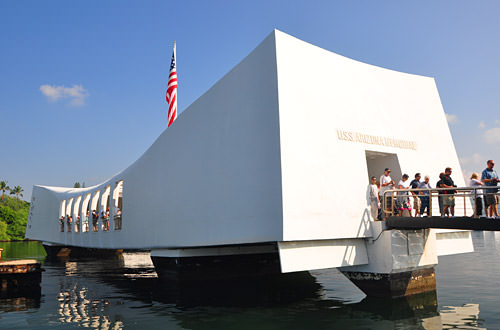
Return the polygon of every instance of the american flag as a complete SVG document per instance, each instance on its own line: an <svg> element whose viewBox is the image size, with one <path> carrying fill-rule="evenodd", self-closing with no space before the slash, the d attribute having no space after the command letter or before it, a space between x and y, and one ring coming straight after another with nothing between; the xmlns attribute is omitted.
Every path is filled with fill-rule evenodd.
<svg viewBox="0 0 500 330"><path fill-rule="evenodd" d="M166 93L166 100L169 105L168 112L168 128L177 117L177 84L176 61L176 45L174 42L174 48L171 62L170 71L167 90Z"/></svg>

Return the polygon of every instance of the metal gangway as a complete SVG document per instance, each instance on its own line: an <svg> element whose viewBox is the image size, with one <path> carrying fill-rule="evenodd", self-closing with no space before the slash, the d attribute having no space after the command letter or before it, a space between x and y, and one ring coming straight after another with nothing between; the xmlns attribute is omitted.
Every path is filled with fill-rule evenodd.
<svg viewBox="0 0 500 330"><path fill-rule="evenodd" d="M486 198L491 200L496 199L497 208L500 193L498 190L500 187L494 187L482 186L480 187L465 187L443 188L419 189L391 189L385 191L381 202L382 210L387 229L422 229L431 228L454 229L496 231L500 231L500 219L494 219L487 217ZM425 197L427 195L429 199L429 207L424 216L420 217L415 217L409 212L413 212L413 205L416 198ZM442 214L444 198L451 195L454 195L455 205L454 209L455 216ZM412 210L399 210L404 203L408 203ZM476 202L483 203L481 208L482 212L478 214L476 206ZM453 194L448 193L452 190L456 192ZM482 200L477 200L479 196Z"/></svg>

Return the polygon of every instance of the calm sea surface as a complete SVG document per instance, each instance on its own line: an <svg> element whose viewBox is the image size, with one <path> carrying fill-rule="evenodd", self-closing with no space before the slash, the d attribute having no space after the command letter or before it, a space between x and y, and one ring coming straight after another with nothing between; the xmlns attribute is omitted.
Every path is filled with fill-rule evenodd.
<svg viewBox="0 0 500 330"><path fill-rule="evenodd" d="M500 329L500 233L484 232L473 232L475 253L440 257L436 273L438 286L437 292L407 299L389 300L369 299L336 270L322 270L300 275L291 282L282 281L271 283L224 283L209 286L167 287L159 283L147 253L125 253L123 257L110 260L85 259L44 261L44 252L40 243L28 242L0 243L0 247L5 249L2 259L36 258L44 262L41 291L0 298L0 329L65 329L78 328L107 329L485 329Z"/></svg>

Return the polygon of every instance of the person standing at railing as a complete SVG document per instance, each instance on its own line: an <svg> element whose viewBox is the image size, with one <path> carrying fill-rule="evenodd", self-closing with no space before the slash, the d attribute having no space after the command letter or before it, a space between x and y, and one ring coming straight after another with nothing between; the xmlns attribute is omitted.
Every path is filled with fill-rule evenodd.
<svg viewBox="0 0 500 330"><path fill-rule="evenodd" d="M404 216L404 211L408 211L410 217L412 217L412 215L411 210L412 210L409 199L408 192L406 191L399 191L398 194L398 207L400 214L400 216ZM408 181L409 176L407 174L403 174L402 178L399 182L398 185L398 189L405 189L409 190L410 189L410 185Z"/></svg>
<svg viewBox="0 0 500 330"><path fill-rule="evenodd" d="M71 232L72 230L71 231L72 217L69 215L68 214L66 218L67 220L67 232Z"/></svg>
<svg viewBox="0 0 500 330"><path fill-rule="evenodd" d="M385 168L384 173L381 177L380 180L380 196L384 196L384 192L393 188L395 183L390 176L390 172L391 172L390 168ZM393 199L392 194L388 194L385 201L384 220L386 217L387 213L392 211L393 206L392 205L392 201Z"/></svg>
<svg viewBox="0 0 500 330"><path fill-rule="evenodd" d="M82 231L87 232L89 231L89 210L86 211L85 223L84 230Z"/></svg>
<svg viewBox="0 0 500 330"><path fill-rule="evenodd" d="M497 193L499 188L491 188L489 189L485 189L485 199L486 215L492 218L499 219L498 209L497 205L499 201ZM497 187L497 183L499 182L499 178L497 172L493 168L495 164L493 160L487 160L487 167L482 173L481 180L485 185L487 187Z"/></svg>
<svg viewBox="0 0 500 330"><path fill-rule="evenodd" d="M419 211L421 207L421 200L418 195L420 195L419 194L415 192L411 192L414 200L413 207L415 211L415 218L419 213ZM419 186L420 184L421 174L416 172L414 180L413 179L410 183L410 188L413 189L417 189Z"/></svg>
<svg viewBox="0 0 500 330"><path fill-rule="evenodd" d="M94 211L93 209L92 214L92 221L93 231L96 232L98 231L98 219L99 217L95 209Z"/></svg>
<svg viewBox="0 0 500 330"><path fill-rule="evenodd" d="M439 211L441 215L445 214L443 212L444 207L443 203L444 195L443 191L438 191L438 199ZM440 180L436 183L436 188L443 188L442 184L445 173L443 172L441 172L439 176ZM446 215L450 214L449 213L448 209L446 212L447 212Z"/></svg>
<svg viewBox="0 0 500 330"><path fill-rule="evenodd" d="M420 191L421 206L420 209L418 217L422 217L425 211L427 212L427 216L431 216L430 207L430 201L429 197L430 195L430 191L428 190L426 191ZM432 189L432 188L430 184L430 178L427 174L424 178L424 181L419 184L418 188L421 189Z"/></svg>
<svg viewBox="0 0 500 330"><path fill-rule="evenodd" d="M481 189L477 189L472 193L476 196L474 200L475 206L475 212L473 216L481 217L482 216L483 206L483 190ZM481 181L478 180L479 174L477 173L472 173L470 180L471 178L470 186L476 188L480 187L484 185Z"/></svg>
<svg viewBox="0 0 500 330"><path fill-rule="evenodd" d="M443 204L444 208L441 217L445 217L449 208L449 210L453 219L455 216L455 196L456 190L452 189L444 190ZM441 187L446 188L452 188L456 187L451 177L452 169L449 167L447 167L444 172L445 174L442 180Z"/></svg>
<svg viewBox="0 0 500 330"><path fill-rule="evenodd" d="M378 215L378 211L380 207L379 195L378 188L376 182L376 177L372 175L369 188L370 202L371 211L372 219L373 221L377 220Z"/></svg>
<svg viewBox="0 0 500 330"><path fill-rule="evenodd" d="M66 217L62 216L60 218L60 231L63 232L64 232L64 228L65 218Z"/></svg>

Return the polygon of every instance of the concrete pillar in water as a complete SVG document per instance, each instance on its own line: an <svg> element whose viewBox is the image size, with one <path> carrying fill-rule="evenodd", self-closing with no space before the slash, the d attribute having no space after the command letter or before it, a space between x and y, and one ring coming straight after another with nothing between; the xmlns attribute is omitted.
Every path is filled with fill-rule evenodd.
<svg viewBox="0 0 500 330"><path fill-rule="evenodd" d="M377 297L401 297L436 290L436 283L434 267L438 262L436 250L436 235L431 229L407 230L384 230L384 222L373 222L374 237L366 242L369 263L365 265L344 267L339 270L367 295Z"/></svg>

